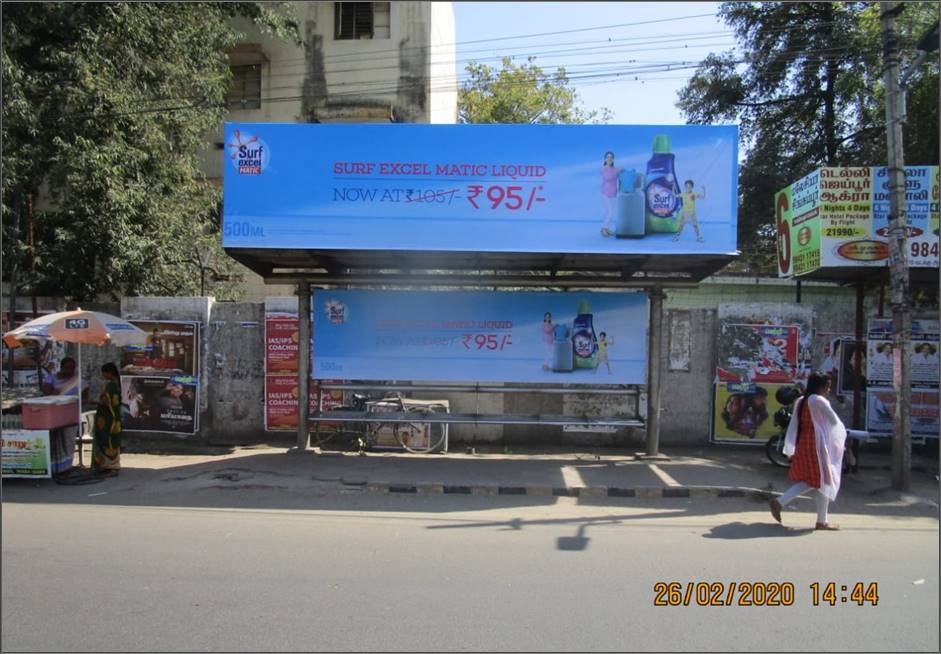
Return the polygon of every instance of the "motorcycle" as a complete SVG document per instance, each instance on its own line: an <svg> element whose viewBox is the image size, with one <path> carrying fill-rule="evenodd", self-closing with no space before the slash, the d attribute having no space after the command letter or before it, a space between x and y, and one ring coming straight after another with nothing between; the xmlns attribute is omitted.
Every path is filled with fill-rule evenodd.
<svg viewBox="0 0 941 654"><path fill-rule="evenodd" d="M783 452L786 432L791 419L794 402L801 396L802 390L795 386L782 386L775 392L775 398L781 406L775 413L773 417L774 424L780 431L766 441L765 448L766 456L774 465L782 467L790 467L790 459Z"/></svg>

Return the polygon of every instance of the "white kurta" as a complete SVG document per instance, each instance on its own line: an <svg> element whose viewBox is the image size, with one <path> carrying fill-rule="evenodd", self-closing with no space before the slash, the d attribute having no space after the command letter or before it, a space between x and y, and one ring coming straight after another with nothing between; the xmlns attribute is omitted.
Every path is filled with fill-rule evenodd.
<svg viewBox="0 0 941 654"><path fill-rule="evenodd" d="M814 394L809 397L809 411L814 426L816 451L820 474L820 491L831 500L835 500L841 483L842 461L847 432L841 420L833 410L828 400L820 395ZM792 456L795 452L801 406L805 398L801 398L795 403L791 419L786 434L783 452L787 456Z"/></svg>

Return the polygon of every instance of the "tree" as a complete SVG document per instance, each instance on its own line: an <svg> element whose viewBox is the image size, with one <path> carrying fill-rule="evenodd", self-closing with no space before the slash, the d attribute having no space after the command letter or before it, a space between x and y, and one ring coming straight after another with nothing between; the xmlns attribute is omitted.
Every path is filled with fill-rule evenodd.
<svg viewBox="0 0 941 654"><path fill-rule="evenodd" d="M752 272L774 272L773 194L817 167L846 165L863 166L884 164L886 155L881 73L881 42L878 31L878 4L857 2L830 3L752 2L725 2L718 13L735 32L741 54L730 52L709 55L679 95L678 105L692 123L739 122L745 156L739 177L739 246L744 255L736 267ZM910 124L917 124L920 129L906 131L906 146L912 154L906 160L924 165L937 163L938 81L936 63L913 86L909 108ZM903 48L910 48L935 18L932 5L909 5L903 27Z"/></svg>
<svg viewBox="0 0 941 654"><path fill-rule="evenodd" d="M198 156L210 147L225 114L230 73L226 51L242 37L231 25L231 17L246 16L270 33L296 37L298 27L283 4L221 3L9 3L3 5L3 156L3 251L6 276L16 287L83 300L106 294L191 294L199 290L201 247L222 253L218 241L220 192L202 179ZM220 257L217 263L227 270L238 264Z"/></svg>
<svg viewBox="0 0 941 654"><path fill-rule="evenodd" d="M497 71L485 64L470 62L466 68L469 77L460 87L458 101L458 118L461 123L538 124L579 124L587 122L607 122L612 114L606 107L596 111L586 111L580 108L578 93L570 87L564 68L558 68L554 75L549 75L534 63L535 57L529 57L526 63L517 66L510 57L503 57L501 70Z"/></svg>

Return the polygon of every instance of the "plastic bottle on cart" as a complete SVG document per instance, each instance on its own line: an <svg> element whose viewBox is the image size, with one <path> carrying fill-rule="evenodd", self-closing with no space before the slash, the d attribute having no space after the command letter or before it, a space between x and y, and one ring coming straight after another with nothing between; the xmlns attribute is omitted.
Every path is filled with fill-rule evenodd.
<svg viewBox="0 0 941 654"><path fill-rule="evenodd" d="M653 154L647 165L645 193L646 211L646 232L677 233L679 226L679 210L682 205L679 185L676 177L674 155L671 151L671 141L669 135L659 134L653 140Z"/></svg>
<svg viewBox="0 0 941 654"><path fill-rule="evenodd" d="M568 327L561 324L555 324L554 331L552 370L555 372L569 372L573 370L573 346Z"/></svg>
<svg viewBox="0 0 941 654"><path fill-rule="evenodd" d="M584 300L579 303L578 311L573 324L573 334L574 368L594 368L597 354L597 340L593 325L593 318L589 302Z"/></svg>

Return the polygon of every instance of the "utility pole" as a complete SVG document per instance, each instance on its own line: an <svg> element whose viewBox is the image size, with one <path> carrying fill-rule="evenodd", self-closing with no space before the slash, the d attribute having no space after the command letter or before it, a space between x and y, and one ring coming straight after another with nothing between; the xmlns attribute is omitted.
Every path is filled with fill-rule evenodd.
<svg viewBox="0 0 941 654"><path fill-rule="evenodd" d="M911 314L909 294L909 275L907 251L907 231L904 159L902 133L904 97L899 78L899 40L896 28L896 18L903 8L900 2L884 0L881 4L881 22L883 46L883 72L886 102L886 127L888 163L888 188L890 195L889 233L888 240L890 259L890 279L894 350L893 382L895 393L894 427L892 445L892 488L905 492L910 489L911 447L911 360L909 349L911 334Z"/></svg>

